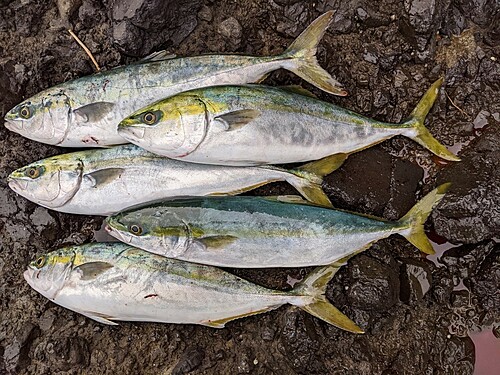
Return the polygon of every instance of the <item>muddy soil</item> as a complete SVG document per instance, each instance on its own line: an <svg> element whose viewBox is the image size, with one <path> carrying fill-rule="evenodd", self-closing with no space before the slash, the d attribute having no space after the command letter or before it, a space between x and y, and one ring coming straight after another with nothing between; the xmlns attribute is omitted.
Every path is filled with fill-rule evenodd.
<svg viewBox="0 0 500 375"><path fill-rule="evenodd" d="M410 140L398 137L350 157L343 167L326 178L324 186L335 206L390 219L399 218L424 194L442 182L451 181L454 186L426 224L438 248L449 249L438 256L425 258L402 237L395 236L379 242L366 252L350 260L329 285L327 297L367 332L361 336L339 330L289 305L268 313L231 322L222 330L186 325L122 323L117 327L105 326L53 304L29 288L21 275L29 261L63 244L91 242L103 218L73 216L46 210L16 195L6 186L6 177L12 170L39 159L67 151L28 140L1 127L0 140L0 374L189 374L473 374L476 351L468 333L482 329L497 330L500 323L500 164L500 42L500 6L496 0L315 1L287 0L180 0L174 1L112 0L0 1L0 116L24 98L63 81L94 73L89 59L65 30L70 27L85 43L105 70L162 49L184 56L203 53L232 52L261 55L280 53L320 12L336 10L335 21L319 47L320 63L344 85L351 95L345 98L333 97L314 89L289 72L277 71L266 82L273 85L302 84L323 99L380 120L396 122L405 118L431 83L442 75L446 81L426 124L432 133L463 158L461 163L444 163ZM290 279L301 279L310 269L240 270L237 274L269 287L288 289ZM275 184L258 189L254 194L287 194L295 192L285 184Z"/></svg>

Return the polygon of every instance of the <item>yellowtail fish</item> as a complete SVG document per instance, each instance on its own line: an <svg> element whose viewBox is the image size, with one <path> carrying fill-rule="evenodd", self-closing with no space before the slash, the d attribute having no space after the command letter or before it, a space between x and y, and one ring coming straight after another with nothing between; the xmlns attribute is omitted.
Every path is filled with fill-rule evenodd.
<svg viewBox="0 0 500 375"><path fill-rule="evenodd" d="M64 248L39 257L27 267L24 276L30 286L51 301L104 324L117 325L116 321L139 321L171 323L199 324L221 329L229 321L275 309L285 304L291 304L337 327L356 333L362 333L361 329L327 300L324 294L328 283L339 268L334 265L316 269L302 282L289 292L276 291L259 286L218 268L170 259L119 243L94 243Z"/></svg>
<svg viewBox="0 0 500 375"><path fill-rule="evenodd" d="M312 206L296 198L289 204L290 198L244 197L208 197L181 199L157 203L141 208L128 210L107 218L107 229L113 236L126 243L160 255L192 262L225 267L244 268L293 267L328 265L365 250L375 242L394 234L400 234L423 252L429 254L435 253L424 232L424 223L433 208L443 197L450 184L443 184L428 194L398 221L388 221L378 218L334 209Z"/></svg>
<svg viewBox="0 0 500 375"><path fill-rule="evenodd" d="M257 82L263 79L270 72L280 68L289 70L321 89L336 95L346 95L340 84L318 65L316 57L317 45L334 17L332 10L317 18L290 46L282 55L259 57L239 55L205 55L192 57L174 58L163 52L156 53L135 64L124 66L66 82L46 90L26 100L9 111L5 117L7 128L35 141L67 147L100 147L128 143L117 132L117 126L122 119L146 105L171 95L194 88L218 85Z"/></svg>
<svg viewBox="0 0 500 375"><path fill-rule="evenodd" d="M406 121L399 124L387 123L371 119L307 95L283 89L256 85L211 87L193 90L176 95L148 106L131 115L120 123L118 132L126 139L154 153L168 157L198 163L242 166L299 162L318 159L337 153L350 153L362 150L397 135L407 136L443 159L460 160L435 139L424 126L424 121L437 96L442 78L431 86Z"/></svg>
<svg viewBox="0 0 500 375"><path fill-rule="evenodd" d="M332 206L321 187L322 177L339 167L345 159L345 155L336 155L290 170L269 166L247 167L230 167L189 163L158 156L134 145L123 145L107 149L86 150L52 157L32 163L11 173L7 180L11 189L35 203L54 210L67 213L105 216L135 205L142 204L156 200L182 196L230 195L241 193L271 182L286 181L296 188L307 199L322 206Z"/></svg>

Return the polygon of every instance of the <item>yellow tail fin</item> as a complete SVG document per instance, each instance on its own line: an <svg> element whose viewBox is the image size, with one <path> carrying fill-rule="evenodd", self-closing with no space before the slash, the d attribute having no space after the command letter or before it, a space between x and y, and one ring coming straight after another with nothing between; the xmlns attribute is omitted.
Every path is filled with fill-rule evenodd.
<svg viewBox="0 0 500 375"><path fill-rule="evenodd" d="M286 181L293 186L309 201L318 205L326 207L332 207L332 204L322 188L322 178L340 167L346 159L348 155L346 154L335 154L313 162L308 163L294 170L290 170L291 173L298 178L290 178Z"/></svg>
<svg viewBox="0 0 500 375"><path fill-rule="evenodd" d="M316 57L317 47L324 34L332 21L334 12L329 11L319 17L308 26L297 38L284 53L284 56L293 58L296 62L293 67L289 67L291 71L310 83L323 90L332 94L342 96L346 96L347 92L343 89L341 84L337 81L326 71L318 64Z"/></svg>
<svg viewBox="0 0 500 375"><path fill-rule="evenodd" d="M305 280L300 283L293 291L294 293L313 297L313 301L309 304L298 307L322 320L339 328L355 333L364 333L364 331L345 315L328 301L325 296L326 288L328 283L339 269L337 266L331 265L332 266L319 267L312 271Z"/></svg>
<svg viewBox="0 0 500 375"><path fill-rule="evenodd" d="M434 254L435 252L426 235L424 232L424 224L433 209L444 196L451 185L451 183L445 183L430 192L408 211L408 213L399 220L402 224L406 224L409 228L409 231L401 233L406 239L424 253L429 254Z"/></svg>
<svg viewBox="0 0 500 375"><path fill-rule="evenodd" d="M438 95L440 86L443 82L443 78L440 78L429 88L410 115L409 119L404 123L410 126L413 130L412 134L409 133L408 136L421 145L436 155L446 160L453 161L461 161L458 157L451 152L437 140L431 134L424 125L425 118L433 105Z"/></svg>

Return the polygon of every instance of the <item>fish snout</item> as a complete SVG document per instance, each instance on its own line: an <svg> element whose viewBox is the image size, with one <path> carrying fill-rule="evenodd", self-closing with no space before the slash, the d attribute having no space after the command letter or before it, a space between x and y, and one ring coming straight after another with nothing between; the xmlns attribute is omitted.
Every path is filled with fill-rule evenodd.
<svg viewBox="0 0 500 375"><path fill-rule="evenodd" d="M14 178L15 177L8 176L7 181L8 184L11 189L16 192L23 191L25 191L27 189L28 185L28 181Z"/></svg>
<svg viewBox="0 0 500 375"><path fill-rule="evenodd" d="M5 117L5 121L4 125L8 130L16 132L22 130L22 123L6 118Z"/></svg>
<svg viewBox="0 0 500 375"><path fill-rule="evenodd" d="M37 278L39 271L31 268L28 268L24 271L23 276L24 278L29 285L33 287L34 282L32 281L35 280Z"/></svg>
<svg viewBox="0 0 500 375"><path fill-rule="evenodd" d="M140 140L144 138L145 132L145 128L143 127L129 126L119 126L118 129L118 134L122 136L124 138L131 140Z"/></svg>

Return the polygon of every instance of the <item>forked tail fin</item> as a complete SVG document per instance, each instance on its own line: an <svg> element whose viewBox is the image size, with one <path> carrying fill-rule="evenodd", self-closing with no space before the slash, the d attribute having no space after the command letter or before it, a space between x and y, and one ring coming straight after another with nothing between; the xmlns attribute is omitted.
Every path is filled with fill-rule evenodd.
<svg viewBox="0 0 500 375"><path fill-rule="evenodd" d="M335 264L330 266L318 267L309 274L306 279L299 284L293 291L295 293L314 297L311 303L298 307L322 320L339 328L355 333L364 333L364 331L350 319L328 301L325 296L326 288L328 283L339 269Z"/></svg>
<svg viewBox="0 0 500 375"><path fill-rule="evenodd" d="M323 177L329 174L340 167L347 158L347 154L335 154L313 162L308 163L294 170L289 170L294 176L287 177L287 182L293 186L309 201L318 205L326 207L332 207L331 203L321 186Z"/></svg>
<svg viewBox="0 0 500 375"><path fill-rule="evenodd" d="M424 224L433 209L441 200L451 185L451 183L445 183L434 189L412 207L405 216L404 216L398 221L410 228L401 233L406 239L423 252L427 254L434 254L435 252L426 235L424 232Z"/></svg>
<svg viewBox="0 0 500 375"><path fill-rule="evenodd" d="M438 95L440 87L443 81L443 77L434 82L424 95L410 115L409 119L403 123L410 127L412 131L404 135L406 135L436 155L446 160L453 161L460 161L460 158L455 155L451 152L435 138L432 135L424 125L425 118L433 105Z"/></svg>
<svg viewBox="0 0 500 375"><path fill-rule="evenodd" d="M330 11L325 13L312 22L297 38L282 55L294 60L294 65L285 67L290 70L305 80L317 87L331 94L342 96L346 96L347 92L343 89L341 84L336 80L325 70L319 65L316 57L317 47L324 34L332 21L334 12Z"/></svg>

